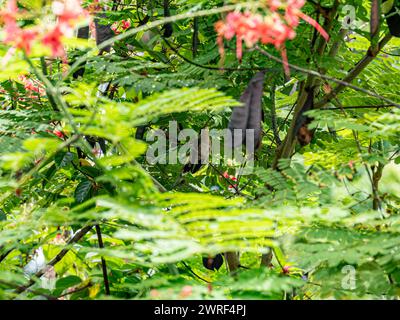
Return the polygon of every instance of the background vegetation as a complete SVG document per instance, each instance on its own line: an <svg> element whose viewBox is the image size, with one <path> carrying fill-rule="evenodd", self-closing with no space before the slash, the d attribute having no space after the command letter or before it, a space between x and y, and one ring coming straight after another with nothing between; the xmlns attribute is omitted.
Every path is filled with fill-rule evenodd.
<svg viewBox="0 0 400 320"><path fill-rule="evenodd" d="M399 69L400 39L391 36L383 11L376 15L375 1L355 0L351 1L325 0L308 1L301 10L317 21L330 35L328 43L312 26L303 21L297 26L295 39L285 42L291 76L285 74L281 61L281 49L260 43L252 48L244 46L242 62L237 59L235 41L224 40L225 56L222 65L214 24L235 9L269 14L260 2L172 0L168 2L170 18L165 18L164 1L122 0L102 4L98 25L112 25L117 32L112 51L101 53L104 43L96 47L96 40L64 37L69 67L61 54L57 57L42 44L34 44L29 53L21 47L10 55L10 46L2 34L0 85L0 299L397 299L400 293L399 154L400 98ZM257 151L254 173L247 176L236 176L234 167L226 165L204 165L197 173L184 172L184 164L149 164L145 157L147 144L135 138L138 128L168 129L168 121L177 120L181 128L227 128L232 111L252 77L260 70L266 70L262 104L264 115L262 145ZM17 4L24 13L18 20L19 27L27 27L54 20L50 1L23 0ZM315 89L315 102L309 116L310 143L300 146L293 128L303 114L305 90ZM232 264L224 263L217 272L204 268L201 257L212 257L226 251ZM84 61L84 73L77 77L72 75ZM107 90L99 94L99 84L109 83ZM105 154L99 157L101 142L105 141ZM92 1L85 1L84 8L93 5ZM240 267L235 256L240 251Z"/></svg>

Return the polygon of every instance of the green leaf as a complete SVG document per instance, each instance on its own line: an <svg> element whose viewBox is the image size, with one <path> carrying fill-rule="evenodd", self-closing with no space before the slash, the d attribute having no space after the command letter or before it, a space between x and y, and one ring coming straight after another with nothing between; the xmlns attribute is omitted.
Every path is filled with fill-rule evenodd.
<svg viewBox="0 0 400 320"><path fill-rule="evenodd" d="M78 276L70 275L72 276L67 276L57 280L56 285L56 289L59 290L64 291L64 290L73 286L75 286L81 283L83 281Z"/></svg>
<svg viewBox="0 0 400 320"><path fill-rule="evenodd" d="M96 178L102 175L102 171L95 167L89 166L82 166L81 168L80 166L80 171L87 175L91 177Z"/></svg>
<svg viewBox="0 0 400 320"><path fill-rule="evenodd" d="M0 221L4 221L8 218L7 217L3 210L0 209Z"/></svg>
<svg viewBox="0 0 400 320"><path fill-rule="evenodd" d="M75 190L75 199L77 203L81 203L88 199L90 197L93 186L92 182L88 180L86 180L79 183Z"/></svg>
<svg viewBox="0 0 400 320"><path fill-rule="evenodd" d="M75 156L73 153L69 152L58 152L55 156L55 162L57 166L57 168L62 168L68 166L73 160Z"/></svg>

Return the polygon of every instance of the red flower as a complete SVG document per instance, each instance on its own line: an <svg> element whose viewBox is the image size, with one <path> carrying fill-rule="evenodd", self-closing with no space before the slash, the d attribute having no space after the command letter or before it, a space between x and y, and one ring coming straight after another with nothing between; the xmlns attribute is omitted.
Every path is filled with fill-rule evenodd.
<svg viewBox="0 0 400 320"><path fill-rule="evenodd" d="M227 171L223 173L223 177L228 180L230 180L234 182L238 181L237 180L236 176L230 175ZM230 189L235 188L235 189L237 188L237 184L231 184L227 187Z"/></svg>
<svg viewBox="0 0 400 320"><path fill-rule="evenodd" d="M130 21L123 20L121 21L122 27L122 29L125 30L129 28L130 28L131 24Z"/></svg>
<svg viewBox="0 0 400 320"><path fill-rule="evenodd" d="M285 42L292 39L296 36L295 29L298 25L301 19L312 25L328 42L329 36L315 20L301 12L300 10L305 4L305 0L287 0L285 4L279 0L267 0L266 4L271 12L269 16L264 17L259 14L233 12L229 13L224 21L220 21L215 24L215 28L217 33L217 41L222 58L224 54L223 39L230 40L236 35L236 54L240 62L242 57L242 45L244 40L247 47L252 47L259 41L263 44L272 44L281 52L284 65L285 73L288 74L289 70L285 48ZM284 9L285 13L283 17L277 10Z"/></svg>
<svg viewBox="0 0 400 320"><path fill-rule="evenodd" d="M15 46L20 49L25 50L26 54L30 54L31 48L34 41L36 40L38 32L36 30L30 29L20 29L19 32L16 36Z"/></svg>
<svg viewBox="0 0 400 320"><path fill-rule="evenodd" d="M18 9L16 0L9 0L7 3L6 8L1 11L0 12L0 16L2 19L2 20L6 26L12 24L16 24L16 20L18 12Z"/></svg>
<svg viewBox="0 0 400 320"><path fill-rule="evenodd" d="M62 139L63 137L64 139L64 135L61 131L54 129L56 130L50 131L52 130L46 130L46 132L51 133Z"/></svg>
<svg viewBox="0 0 400 320"><path fill-rule="evenodd" d="M289 266L285 265L282 269L282 272L285 274L289 274L290 272L291 266Z"/></svg>
<svg viewBox="0 0 400 320"><path fill-rule="evenodd" d="M19 75L19 80L24 84L25 90L35 92L42 96L45 95L45 89L44 89L42 84L41 83L36 81L36 84L32 79L28 79L26 76L22 75L20 77Z"/></svg>
<svg viewBox="0 0 400 320"><path fill-rule="evenodd" d="M299 18L300 17L305 21L314 27L325 39L327 41L329 40L329 36L327 32L319 25L317 21L316 21L312 18L299 11L298 14Z"/></svg>
<svg viewBox="0 0 400 320"><path fill-rule="evenodd" d="M17 4L15 0L9 0L7 3L6 8L0 12L0 16L4 24L4 30L5 34L4 43L13 45L17 48L22 49L29 55L31 49L32 43L35 39L37 35L36 31L32 29L22 29L18 26L17 21L18 9Z"/></svg>
<svg viewBox="0 0 400 320"><path fill-rule="evenodd" d="M153 298L159 298L160 296L160 292L158 290L154 289L153 289L151 290L150 291L150 296Z"/></svg>
<svg viewBox="0 0 400 320"><path fill-rule="evenodd" d="M59 26L56 26L53 30L48 33L43 37L42 42L45 45L51 48L53 57L60 57L65 58L66 56L65 50L62 43L61 39L63 35L63 34Z"/></svg>
<svg viewBox="0 0 400 320"><path fill-rule="evenodd" d="M64 138L64 136L62 132L57 130L54 130L53 132L56 136L60 138Z"/></svg>
<svg viewBox="0 0 400 320"><path fill-rule="evenodd" d="M271 11L275 12L278 9L282 6L282 4L280 0L268 0L267 3Z"/></svg>
<svg viewBox="0 0 400 320"><path fill-rule="evenodd" d="M120 32L118 30L118 25L117 23L113 23L111 27L111 29L114 33L118 35Z"/></svg>
<svg viewBox="0 0 400 320"><path fill-rule="evenodd" d="M181 291L180 293L180 297L182 298L186 298L192 295L193 291L191 286L184 286Z"/></svg>
<svg viewBox="0 0 400 320"><path fill-rule="evenodd" d="M119 21L121 22L116 22L112 24L111 28L114 32L116 35L120 34L122 30L123 31L127 30L131 25L130 21L124 20Z"/></svg>
<svg viewBox="0 0 400 320"><path fill-rule="evenodd" d="M89 15L88 12L82 8L80 0L62 0L62 1L53 1L53 12L58 18L57 25L48 33L43 36L41 40L43 44L51 48L53 57L59 57L66 58L65 51L60 40L62 36L71 35L77 21ZM37 30L32 28L20 28L17 23L18 8L16 0L8 0L6 7L0 12L0 17L4 25L5 38L3 39L4 43L9 44L16 48L24 50L29 55L33 42L37 39L39 39L39 34ZM7 56L8 60L11 57Z"/></svg>
<svg viewBox="0 0 400 320"><path fill-rule="evenodd" d="M89 13L93 14L101 10L101 5L99 4L99 0L93 0L91 4L87 7Z"/></svg>
<svg viewBox="0 0 400 320"><path fill-rule="evenodd" d="M58 18L58 22L60 29L62 29L64 33L68 33L72 28L76 22L88 15L88 12L82 8L80 0L66 0L62 1L54 1L52 5L53 12Z"/></svg>

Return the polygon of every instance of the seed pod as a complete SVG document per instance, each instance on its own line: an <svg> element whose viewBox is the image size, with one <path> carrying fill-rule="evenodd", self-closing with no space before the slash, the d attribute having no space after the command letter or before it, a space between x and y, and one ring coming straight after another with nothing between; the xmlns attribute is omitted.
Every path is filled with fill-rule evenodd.
<svg viewBox="0 0 400 320"><path fill-rule="evenodd" d="M88 39L89 37L89 26L84 26L86 27L82 27L78 29L77 37L81 39Z"/></svg>
<svg viewBox="0 0 400 320"><path fill-rule="evenodd" d="M371 41L379 34L380 18L381 13L380 8L380 0L372 0L371 7L370 29L370 35Z"/></svg>
<svg viewBox="0 0 400 320"><path fill-rule="evenodd" d="M82 27L78 29L77 38L82 39L88 39L89 37L89 28L87 25L86 27ZM85 63L78 68L73 74L73 78L76 79L79 77L83 77L85 70Z"/></svg>
<svg viewBox="0 0 400 320"><path fill-rule="evenodd" d="M96 44L99 45L104 42L110 39L115 35L111 28L111 26L109 25L100 24L100 19L107 17L104 13L99 15L95 18L96 38ZM89 27L87 26L78 29L77 37L81 39L89 39ZM84 64L78 70L74 72L73 77L75 80L80 76L82 77L85 71ZM107 47L101 50L100 54L103 52L108 52L111 50L111 46L107 46Z"/></svg>
<svg viewBox="0 0 400 320"><path fill-rule="evenodd" d="M96 36L96 44L99 45L115 36L115 35L112 29L111 30L111 25L107 24L102 24L101 19L106 17L107 16L103 13L101 14L97 14L99 15L95 18ZM111 48L111 45L107 46L101 50L101 54L103 52L110 52Z"/></svg>
<svg viewBox="0 0 400 320"><path fill-rule="evenodd" d="M261 126L263 118L262 105L263 88L264 80L264 73L260 73L254 80L253 86L254 86L251 99L250 109L248 122L247 129L254 129L254 144L256 148L261 144L262 136L262 126Z"/></svg>
<svg viewBox="0 0 400 320"><path fill-rule="evenodd" d="M399 4L395 4L395 0L383 0L382 5L382 10L386 17L387 23L388 24L391 35L395 36L396 37L400 37L400 6Z"/></svg>
<svg viewBox="0 0 400 320"><path fill-rule="evenodd" d="M106 41L114 36L113 32L110 25L104 25L99 23L99 17L104 18L106 14L100 14L95 18L96 34L96 44L99 45L105 41ZM85 138L94 149L96 142L98 142L103 153L106 154L106 144L104 138L90 137ZM85 39L89 39L89 27L85 27L78 29L78 38ZM72 75L76 79L84 74L85 70L85 63ZM83 152L78 148L77 150L80 158L84 158L85 156ZM100 54L105 51L109 52L111 50L111 46L108 46L102 50Z"/></svg>
<svg viewBox="0 0 400 320"><path fill-rule="evenodd" d="M164 25L164 32L163 36L166 38L172 37L171 36L173 32L173 28L171 23L168 23ZM163 4L164 8L164 16L165 18L170 17L169 0L164 0Z"/></svg>
<svg viewBox="0 0 400 320"><path fill-rule="evenodd" d="M233 146L237 147L245 143L246 133L246 129L254 129L254 145L258 147L261 143L261 134L262 130L261 126L262 118L262 103L263 87L265 75L265 72L259 72L251 79L249 84L239 100L245 105L242 107L235 107L232 113L231 119L228 128L234 133L235 128L236 129L242 130L241 139L233 137Z"/></svg>
<svg viewBox="0 0 400 320"><path fill-rule="evenodd" d="M138 126L135 134L135 138L136 140L140 140L144 141L144 139L145 131L147 130L147 126L143 125L142 126Z"/></svg>

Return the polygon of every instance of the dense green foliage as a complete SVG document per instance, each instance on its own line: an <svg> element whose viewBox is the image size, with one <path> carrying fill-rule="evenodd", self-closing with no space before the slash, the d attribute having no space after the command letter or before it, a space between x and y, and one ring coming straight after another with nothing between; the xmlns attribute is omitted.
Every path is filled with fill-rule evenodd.
<svg viewBox="0 0 400 320"><path fill-rule="evenodd" d="M45 52L36 47L28 58L18 50L0 72L0 299L185 299L359 299L372 298L397 299L400 294L400 148L399 71L400 39L393 37L352 80L345 78L375 43L370 34L371 1L308 0L302 11L317 20L329 32L331 39L324 49L323 40L304 20L297 28L297 36L286 44L289 64L303 68L291 68L290 80L285 75L281 63L270 59L257 49L245 49L241 64L235 56L235 41L225 41L224 69L220 69L220 57L213 25L227 13L210 11L228 5L227 1L170 0L171 16L186 14L172 23L173 33L166 41L163 36L163 1L121 0L116 11L107 11L103 24L124 20L131 22L131 28L120 34L111 53L99 55L94 40L70 39L66 41L70 61L87 60L83 77L74 78L65 72L61 60L44 58ZM231 113L250 80L259 69L267 69L263 100L264 121L262 147L256 152L254 173L239 177L234 189L223 173L235 174L234 168L224 164L203 166L197 173L183 172L184 164L149 164L146 158L147 143L135 139L136 127L149 124L154 129L167 129L169 121L177 120L181 128L192 128L198 132L205 127L219 129L227 128ZM287 157L281 153L295 117L294 106L305 83L313 80L317 91L316 101L320 101L339 85L338 78L352 83L354 87L344 87L334 98L308 113L313 120L309 128L316 128L311 143L303 147L297 144ZM240 268L230 273L225 264L218 272L203 268L201 257L222 252L240 252ZM47 95L39 96L28 91L17 77L22 74L43 83ZM345 5L355 6L355 20L351 31L343 32L342 25L347 13ZM98 158L88 139L106 139L107 154ZM32 12L46 12L41 1L25 0L18 3ZM271 266L260 266L261 255L273 251ZM390 33L382 17L378 39ZM98 85L111 82L108 92L99 95ZM276 57L281 56L273 46L259 46ZM107 296L102 269L105 265L110 291ZM10 47L2 43L0 49L3 58ZM104 248L99 248L97 231L101 232ZM330 77L311 75L307 70L313 70ZM328 12L323 18L318 2ZM199 41L192 41L195 31ZM194 30L194 18L199 31ZM26 24L36 23L28 18ZM37 262L44 257L45 264Z"/></svg>

